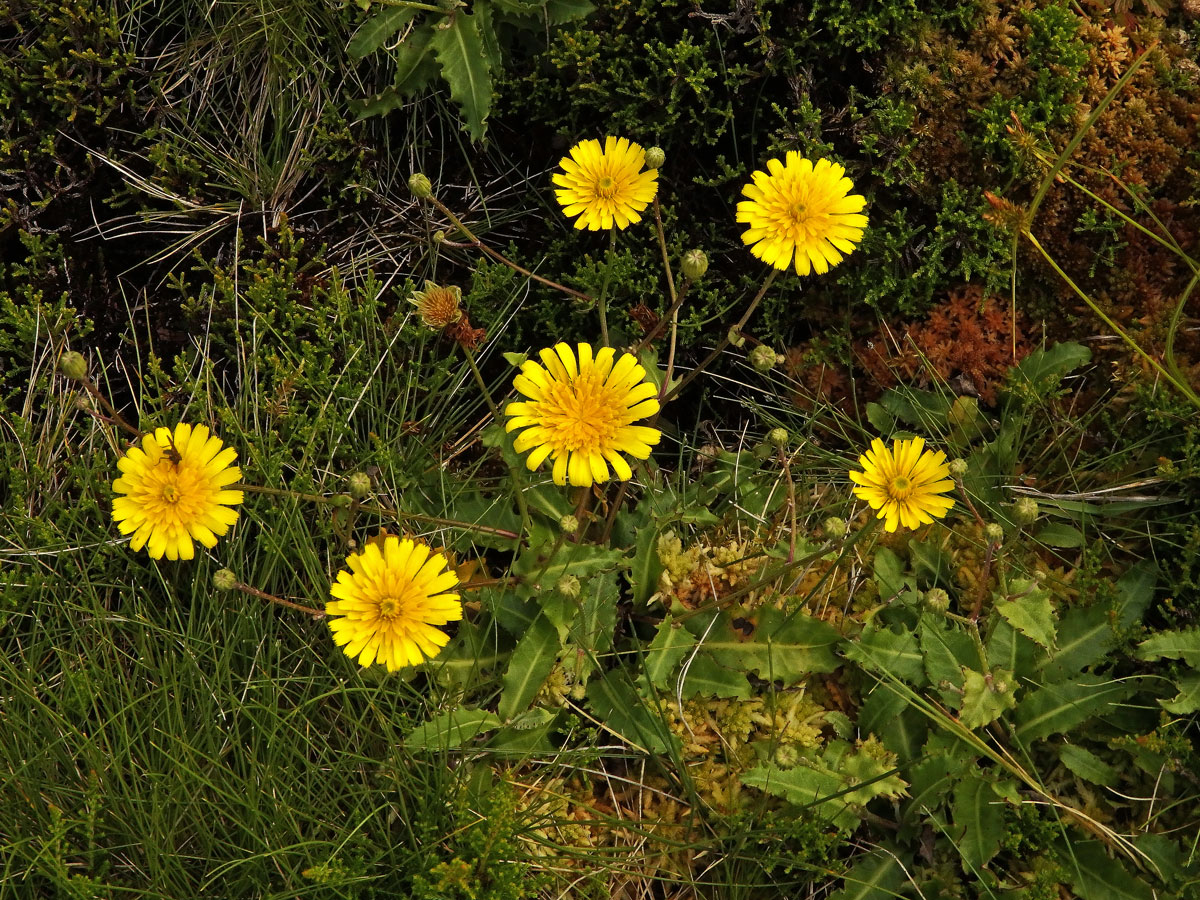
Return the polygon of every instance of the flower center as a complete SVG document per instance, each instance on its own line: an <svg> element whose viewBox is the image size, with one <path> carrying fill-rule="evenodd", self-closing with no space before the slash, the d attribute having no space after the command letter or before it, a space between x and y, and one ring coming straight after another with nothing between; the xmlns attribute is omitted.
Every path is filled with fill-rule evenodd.
<svg viewBox="0 0 1200 900"><path fill-rule="evenodd" d="M379 614L381 618L389 621L397 616L400 608L399 600L391 597L384 597L379 604Z"/></svg>
<svg viewBox="0 0 1200 900"><path fill-rule="evenodd" d="M907 477L901 476L897 476L892 480L891 487L891 495L896 500L905 500L912 494L912 483Z"/></svg>
<svg viewBox="0 0 1200 900"><path fill-rule="evenodd" d="M804 222L807 217L807 205L803 202L796 202L792 205L791 214L794 221L799 224Z"/></svg>
<svg viewBox="0 0 1200 900"><path fill-rule="evenodd" d="M609 176L602 176L597 180L596 188L598 196L607 199L611 199L616 192L616 185L614 179Z"/></svg>
<svg viewBox="0 0 1200 900"><path fill-rule="evenodd" d="M162 490L162 499L169 504L174 504L178 502L180 498L180 493L175 484L166 484Z"/></svg>

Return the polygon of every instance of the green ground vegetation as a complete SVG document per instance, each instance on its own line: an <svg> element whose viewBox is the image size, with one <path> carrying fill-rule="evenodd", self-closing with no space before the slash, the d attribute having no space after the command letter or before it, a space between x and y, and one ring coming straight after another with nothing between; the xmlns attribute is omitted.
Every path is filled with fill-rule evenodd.
<svg viewBox="0 0 1200 900"><path fill-rule="evenodd" d="M1191 4L1055 2L495 0L126 4L14 0L0 17L0 555L0 898L738 898L1188 898L1200 896L1197 714L1200 710L1200 348L1197 339L1198 24ZM490 405L512 398L513 361L560 340L598 342L596 302L604 294L610 343L636 351L664 391L663 440L628 485L579 490L527 469ZM141 432L182 421L205 423L236 451L251 492L231 533L187 563L133 554L110 519L116 460L129 445L108 404ZM469 587L448 648L427 664L392 674L360 666L334 646L321 610L348 554L381 531L417 536L449 553ZM869 228L855 253L824 277L780 273L742 329L732 332L768 273L743 245L733 211L750 172L787 150L839 160L868 202ZM615 240L571 228L548 177L573 143L609 133L663 148L659 205ZM918 436L962 463L949 516L915 531L884 532L852 494L848 474L871 439ZM467 317L451 336L422 326L407 298L428 281L461 287ZM685 280L678 261L694 247L707 253L708 272ZM89 386L58 371L66 351L83 354ZM412 171L429 176L436 205L408 191Z"/></svg>

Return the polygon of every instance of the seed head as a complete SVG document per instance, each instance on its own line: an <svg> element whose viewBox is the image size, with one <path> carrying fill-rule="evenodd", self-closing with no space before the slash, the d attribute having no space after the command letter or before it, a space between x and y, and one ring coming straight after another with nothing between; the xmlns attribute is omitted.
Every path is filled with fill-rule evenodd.
<svg viewBox="0 0 1200 900"><path fill-rule="evenodd" d="M456 286L443 287L426 280L424 291L415 292L408 301L415 306L423 324L432 329L441 330L460 321L463 315L461 304L462 299L461 290Z"/></svg>

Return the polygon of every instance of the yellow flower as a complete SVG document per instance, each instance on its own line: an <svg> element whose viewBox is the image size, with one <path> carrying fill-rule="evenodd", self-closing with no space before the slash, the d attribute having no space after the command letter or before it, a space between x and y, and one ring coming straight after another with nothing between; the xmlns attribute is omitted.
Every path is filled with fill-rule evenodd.
<svg viewBox="0 0 1200 900"><path fill-rule="evenodd" d="M897 440L890 451L880 438L873 440L871 449L858 459L864 472L850 471L849 475L855 486L852 492L878 512L877 518L885 519L885 531L895 532L898 526L915 529L922 524L931 524L934 518L943 518L953 506L953 500L939 495L954 488L944 452L924 451L925 440L919 437L910 440Z"/></svg>
<svg viewBox="0 0 1200 900"><path fill-rule="evenodd" d="M626 139L606 136L603 150L598 140L585 140L574 146L560 164L563 172L553 174L552 179L559 189L554 193L567 216L578 216L574 228L579 229L600 230L615 227L622 229L641 220L640 214L655 197L657 188L657 169L644 170L645 152L641 146Z"/></svg>
<svg viewBox="0 0 1200 900"><path fill-rule="evenodd" d="M525 429L514 441L518 454L534 448L527 460L528 469L536 470L547 457L553 460L553 478L556 483L584 486L609 480L609 463L619 480L629 480L633 473L621 452L642 460L649 457L651 446L660 442L660 430L631 423L658 413L657 387L645 380L646 372L633 355L625 353L614 362L615 351L611 347L600 348L594 359L591 345L578 343L578 360L568 344L560 342L552 349L542 349L539 354L544 365L527 360L514 380L514 387L530 400L508 403L504 414L510 417L505 430Z"/></svg>
<svg viewBox="0 0 1200 900"><path fill-rule="evenodd" d="M797 274L824 273L840 262L859 243L868 220L861 212L866 202L864 197L849 192L854 188L841 165L822 159L814 162L788 150L785 163L773 158L767 161L768 172L752 172L752 183L744 186L742 193L747 199L737 204L737 221L751 226L742 235L743 242L751 247L753 255L780 270L785 270L794 263Z"/></svg>
<svg viewBox="0 0 1200 900"><path fill-rule="evenodd" d="M325 605L334 641L344 653L366 667L377 661L385 664L389 672L436 656L450 637L436 627L462 618L462 607L458 593L445 593L459 584L457 574L446 570L447 558L422 543L390 536L368 542L362 552L347 557L350 572L340 571L331 589L332 600Z"/></svg>
<svg viewBox="0 0 1200 900"><path fill-rule="evenodd" d="M165 426L143 437L141 447L132 446L117 464L122 474L111 486L118 495L113 502L113 518L122 534L132 534L130 548L137 552L145 546L151 558L190 559L194 557L193 539L211 549L238 518L238 512L227 506L243 502L243 491L226 489L241 479L241 471L232 464L237 455L233 448L223 448L223 442L210 434L206 426L179 423L173 433Z"/></svg>

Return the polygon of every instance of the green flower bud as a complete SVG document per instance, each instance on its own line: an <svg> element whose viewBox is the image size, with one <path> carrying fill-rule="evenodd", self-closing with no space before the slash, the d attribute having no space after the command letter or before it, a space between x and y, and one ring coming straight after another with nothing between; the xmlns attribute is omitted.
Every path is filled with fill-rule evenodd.
<svg viewBox="0 0 1200 900"><path fill-rule="evenodd" d="M846 532L847 524L844 519L837 517L827 517L822 525L822 531L825 537L832 539L843 537Z"/></svg>
<svg viewBox="0 0 1200 900"><path fill-rule="evenodd" d="M564 575L558 579L554 588L565 597L573 599L579 597L581 590L581 585L579 580L576 576L570 575Z"/></svg>
<svg viewBox="0 0 1200 900"><path fill-rule="evenodd" d="M949 472L952 477L957 478L961 478L967 474L968 470L968 464L965 459L955 458L948 463Z"/></svg>
<svg viewBox="0 0 1200 900"><path fill-rule="evenodd" d="M59 360L59 370L63 375L71 380L82 381L87 378L88 373L86 360L80 353L73 351L63 353Z"/></svg>
<svg viewBox="0 0 1200 900"><path fill-rule="evenodd" d="M645 152L645 164L648 169L658 169L665 163L665 153L660 147L654 146L649 148Z"/></svg>
<svg viewBox="0 0 1200 900"><path fill-rule="evenodd" d="M1029 497L1021 497L1015 503L1013 509L1013 515L1016 522L1022 525L1028 525L1033 523L1038 517L1040 512L1039 507L1036 501Z"/></svg>
<svg viewBox="0 0 1200 900"><path fill-rule="evenodd" d="M950 598L948 594L944 589L938 588L933 588L925 593L923 597L923 602L925 607L932 612L939 613L943 613L948 610L950 602Z"/></svg>
<svg viewBox="0 0 1200 900"><path fill-rule="evenodd" d="M698 281L702 279L708 270L708 260L706 255L702 250L694 249L686 252L682 258L681 266L684 277L690 281Z"/></svg>
<svg viewBox="0 0 1200 900"><path fill-rule="evenodd" d="M766 373L770 371L777 365L781 358L771 347L760 344L752 349L748 356L748 360L753 368L760 373Z"/></svg>
<svg viewBox="0 0 1200 900"><path fill-rule="evenodd" d="M354 501L350 494L336 494L330 498L330 502L333 507L339 509L346 509L350 507Z"/></svg>
<svg viewBox="0 0 1200 900"><path fill-rule="evenodd" d="M366 474L362 472L355 472L349 476L348 483L348 488L350 496L354 499L361 500L367 496L371 489L372 485L370 477Z"/></svg>
<svg viewBox="0 0 1200 900"><path fill-rule="evenodd" d="M771 430L767 436L767 441L774 446L782 448L787 445L789 439L789 435L786 429L780 427Z"/></svg>
<svg viewBox="0 0 1200 900"><path fill-rule="evenodd" d="M561 517L559 521L559 526L562 531L567 534L575 534L578 530L580 526L579 520L573 515L568 514Z"/></svg>
<svg viewBox="0 0 1200 900"><path fill-rule="evenodd" d="M728 341L733 347L740 348L744 346L746 338L735 328L731 327L728 332Z"/></svg>
<svg viewBox="0 0 1200 900"><path fill-rule="evenodd" d="M989 542L994 543L1001 543L1004 539L1004 531L1002 526L997 523L989 523L985 526L984 533Z"/></svg>
<svg viewBox="0 0 1200 900"><path fill-rule="evenodd" d="M429 199L432 195L432 185L430 179L422 173L416 172L409 177L408 185L411 192L417 199Z"/></svg>
<svg viewBox="0 0 1200 900"><path fill-rule="evenodd" d="M213 576L213 584L216 589L222 591L229 591L235 589L238 583L235 573L226 567L215 572Z"/></svg>

